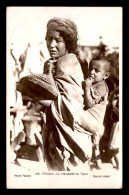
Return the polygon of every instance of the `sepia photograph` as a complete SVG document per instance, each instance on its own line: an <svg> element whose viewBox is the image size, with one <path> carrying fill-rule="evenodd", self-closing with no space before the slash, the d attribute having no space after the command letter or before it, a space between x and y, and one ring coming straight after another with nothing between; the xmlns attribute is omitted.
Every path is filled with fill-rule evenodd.
<svg viewBox="0 0 129 195"><path fill-rule="evenodd" d="M7 189L106 189L122 189L122 173L123 156L122 149L123 142L122 138L123 134L122 129L122 36L122 7L64 7L58 6L28 7L8 6L6 9L6 88L7 96L6 103L7 107L6 118L6 173Z"/></svg>

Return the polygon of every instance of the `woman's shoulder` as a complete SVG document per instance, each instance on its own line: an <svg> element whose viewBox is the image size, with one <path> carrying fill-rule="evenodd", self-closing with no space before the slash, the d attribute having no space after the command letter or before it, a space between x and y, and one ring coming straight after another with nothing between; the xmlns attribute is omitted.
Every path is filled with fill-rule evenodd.
<svg viewBox="0 0 129 195"><path fill-rule="evenodd" d="M72 63L71 64L75 63L79 63L79 62L76 55L74 53L70 53L68 54L63 56L58 59L58 63L65 64L66 63L70 63L68 64Z"/></svg>

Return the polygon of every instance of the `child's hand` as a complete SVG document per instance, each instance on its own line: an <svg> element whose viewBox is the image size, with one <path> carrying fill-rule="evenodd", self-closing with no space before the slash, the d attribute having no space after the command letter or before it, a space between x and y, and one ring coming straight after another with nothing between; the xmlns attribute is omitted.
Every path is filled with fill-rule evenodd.
<svg viewBox="0 0 129 195"><path fill-rule="evenodd" d="M90 87L91 87L93 81L92 77L90 77L86 79L85 82L85 86Z"/></svg>

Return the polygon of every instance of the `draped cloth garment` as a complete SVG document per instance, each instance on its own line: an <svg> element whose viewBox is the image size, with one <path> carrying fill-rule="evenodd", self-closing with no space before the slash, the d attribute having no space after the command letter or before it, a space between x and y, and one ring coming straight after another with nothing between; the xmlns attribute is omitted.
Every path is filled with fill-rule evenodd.
<svg viewBox="0 0 129 195"><path fill-rule="evenodd" d="M97 133L101 136L103 135L105 126L104 125L104 119L107 106L108 102L107 98L108 96L108 91L109 93L108 87L105 81L102 81L98 83L91 86L91 95L94 100L95 100L96 104L94 106L84 110L85 109L80 109L76 114L74 118L74 126L75 128L76 124L80 125L81 127L85 129L88 128L92 131ZM105 87L105 94L103 96L98 92L96 87L97 85L102 86L103 86L103 90ZM78 121L78 117L80 118L81 121Z"/></svg>
<svg viewBox="0 0 129 195"><path fill-rule="evenodd" d="M44 126L43 135L44 151L44 155L47 163L50 170L71 170L75 167L80 166L86 169L87 160L91 158L92 152L91 134L80 127L80 129L74 129L74 117L78 111L83 108L84 100L84 92L82 88L82 83L84 80L84 76L82 71L81 66L76 56L72 53L65 56L59 58L56 67L56 74L54 77L55 82L58 89L58 95L56 99L52 101L51 107L47 109L46 114L46 123Z"/></svg>

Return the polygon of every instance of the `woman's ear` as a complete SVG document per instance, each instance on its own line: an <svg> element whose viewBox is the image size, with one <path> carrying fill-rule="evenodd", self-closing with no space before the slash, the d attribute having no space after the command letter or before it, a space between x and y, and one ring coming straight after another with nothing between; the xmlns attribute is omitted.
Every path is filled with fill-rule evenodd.
<svg viewBox="0 0 129 195"><path fill-rule="evenodd" d="M110 76L110 72L105 72L104 79L105 80Z"/></svg>

